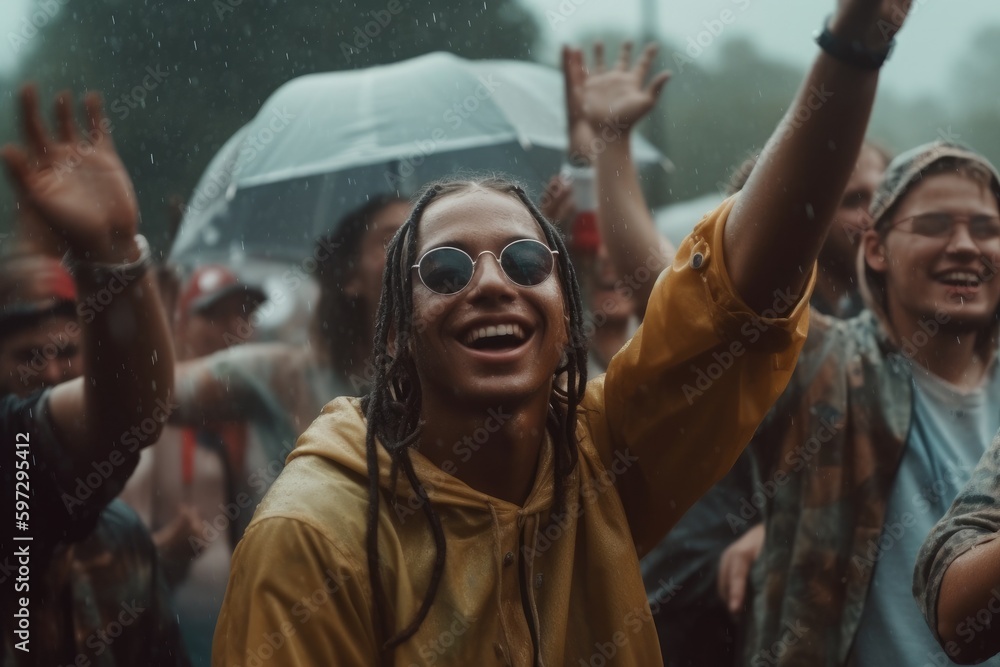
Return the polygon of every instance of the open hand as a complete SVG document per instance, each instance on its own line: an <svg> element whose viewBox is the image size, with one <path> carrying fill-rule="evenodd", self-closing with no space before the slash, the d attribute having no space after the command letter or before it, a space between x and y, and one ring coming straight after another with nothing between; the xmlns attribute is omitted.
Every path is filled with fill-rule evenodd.
<svg viewBox="0 0 1000 667"><path fill-rule="evenodd" d="M651 111L671 74L667 71L657 74L648 84L643 86L657 51L655 44L646 46L636 63L630 67L632 45L629 41L622 46L617 63L611 70L605 70L603 59L603 46L599 44L594 47L594 69L585 81L583 105L586 117L595 131L609 126L618 132L629 130Z"/></svg>
<svg viewBox="0 0 1000 667"><path fill-rule="evenodd" d="M20 98L25 146L7 145L0 152L10 179L22 203L36 215L27 217L46 229L26 229L30 235L48 236L50 251L57 255L69 250L80 259L103 263L121 263L134 260L135 249L134 238L138 221L137 199L128 175L111 141L109 121L104 117L100 97L92 92L83 99L87 118L85 135L78 132L73 115L73 97L68 93L59 94L55 103L56 136L50 136L40 116L37 91L32 84L22 88Z"/></svg>

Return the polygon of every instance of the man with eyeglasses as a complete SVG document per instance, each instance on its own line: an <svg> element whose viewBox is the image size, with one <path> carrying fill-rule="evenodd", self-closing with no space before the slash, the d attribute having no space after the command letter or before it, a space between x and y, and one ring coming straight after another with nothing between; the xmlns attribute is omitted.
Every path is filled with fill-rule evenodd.
<svg viewBox="0 0 1000 667"><path fill-rule="evenodd" d="M761 473L749 505L763 508L764 526L740 539L764 541L750 578L753 591L744 660L747 665L948 665L954 653L943 653L911 599L911 575L918 550L936 521L943 516L1000 427L1000 377L995 364L1000 283L996 276L1000 252L1000 174L985 158L962 146L939 142L903 154L891 164L871 206L873 227L864 233L859 258L860 288L870 311L845 322L813 314L810 333L792 380L751 444Z"/></svg>

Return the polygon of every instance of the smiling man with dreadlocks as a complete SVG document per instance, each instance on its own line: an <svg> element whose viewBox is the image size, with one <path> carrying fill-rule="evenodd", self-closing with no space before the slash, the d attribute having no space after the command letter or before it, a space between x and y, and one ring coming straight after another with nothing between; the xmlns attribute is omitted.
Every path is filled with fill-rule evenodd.
<svg viewBox="0 0 1000 667"><path fill-rule="evenodd" d="M812 267L860 150L877 83L876 55L885 38L878 26L898 17L899 8L873 0L841 0L823 43L825 48L742 194L709 213L682 245L672 266L656 282L641 329L612 361L606 374L587 383L582 308L576 278L559 235L517 185L495 180L436 184L426 189L390 246L377 322L374 389L365 399L336 399L304 434L236 550L213 655L216 667L268 665L660 665L660 651L638 563L698 497L727 471L787 383L805 337ZM664 74L642 87L653 56L648 50L632 69L624 56L615 69L621 84L603 119L589 115L596 131L626 141L631 127L652 105Z"/></svg>

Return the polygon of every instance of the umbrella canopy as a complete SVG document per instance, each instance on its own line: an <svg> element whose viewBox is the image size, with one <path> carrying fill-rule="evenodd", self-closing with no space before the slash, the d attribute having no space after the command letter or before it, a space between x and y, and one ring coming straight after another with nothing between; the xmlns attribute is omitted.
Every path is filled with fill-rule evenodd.
<svg viewBox="0 0 1000 667"><path fill-rule="evenodd" d="M360 70L310 75L298 78L282 86L265 102L257 116L230 139L210 163L193 194L171 254L174 260L186 264L207 261L226 261L233 253L295 261L310 252L314 238L330 230L341 216L380 192L409 196L428 181L458 172L504 172L538 188L559 170L567 146L562 77L558 71L531 63L512 61L468 61L448 53L433 53L403 62ZM639 162L668 164L654 148L637 136L634 147Z"/></svg>

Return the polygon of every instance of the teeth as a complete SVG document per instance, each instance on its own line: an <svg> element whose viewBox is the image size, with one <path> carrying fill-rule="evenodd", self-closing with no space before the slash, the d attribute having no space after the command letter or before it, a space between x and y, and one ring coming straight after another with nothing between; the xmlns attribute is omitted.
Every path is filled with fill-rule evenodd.
<svg viewBox="0 0 1000 667"><path fill-rule="evenodd" d="M973 272L963 271L953 271L939 276L939 280L947 282L953 282L971 285L978 285L980 281L980 276Z"/></svg>
<svg viewBox="0 0 1000 667"><path fill-rule="evenodd" d="M524 340L526 337L522 328L517 324L502 324L500 325L492 325L478 328L472 331L467 335L465 343L470 344L482 338L501 336L514 336L519 340Z"/></svg>

